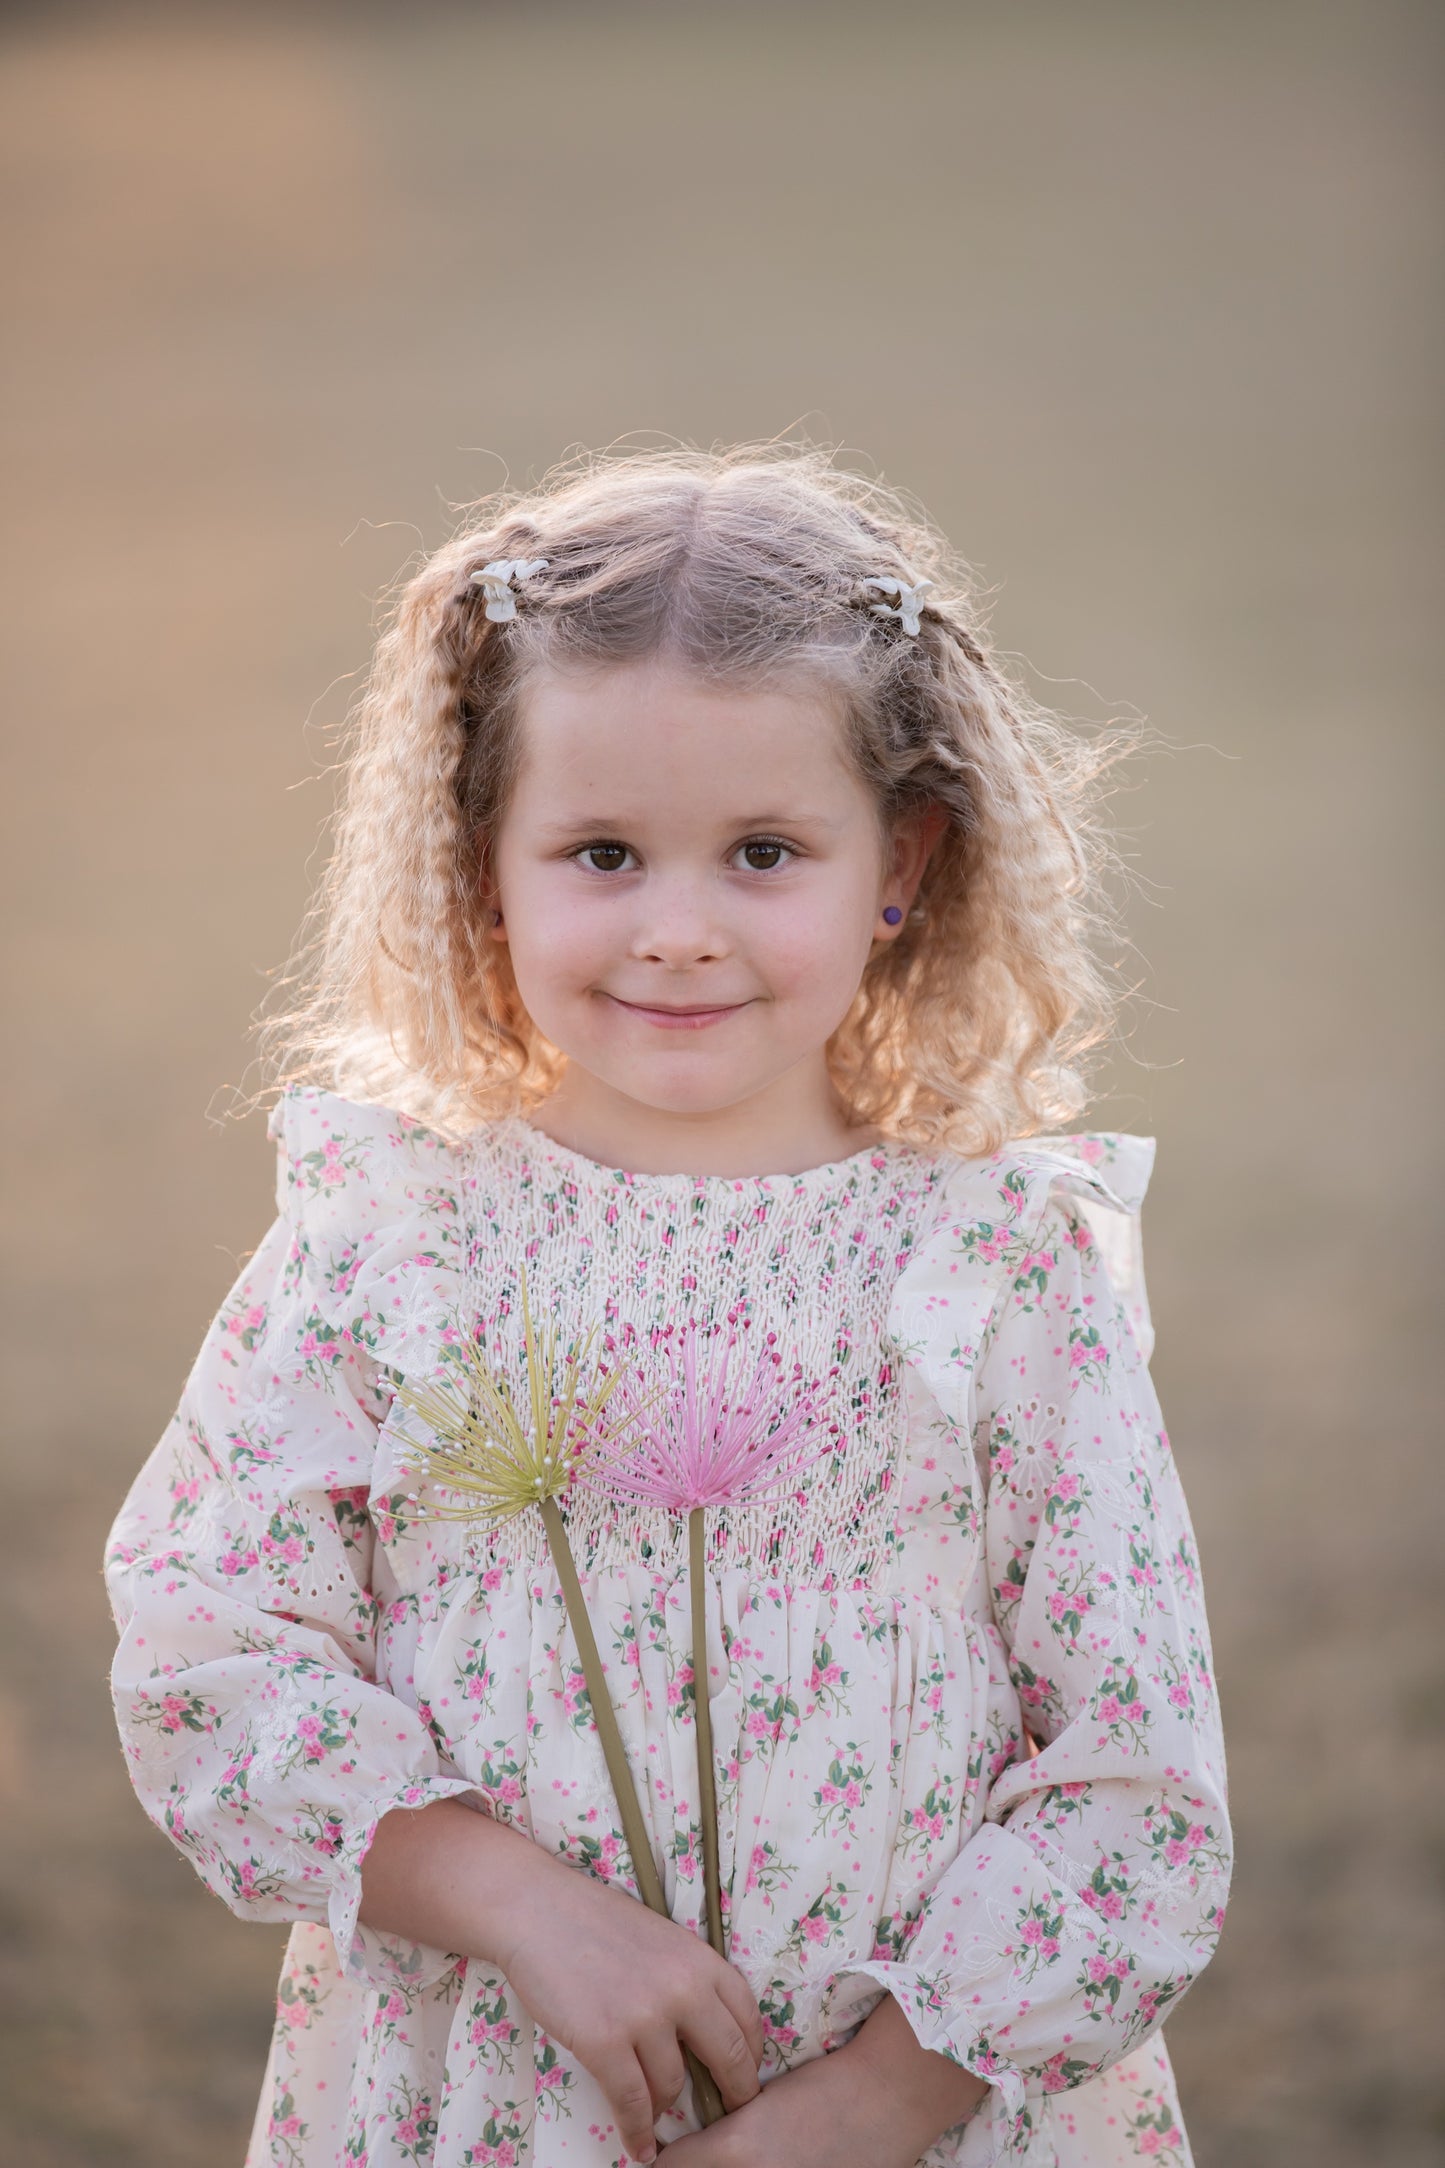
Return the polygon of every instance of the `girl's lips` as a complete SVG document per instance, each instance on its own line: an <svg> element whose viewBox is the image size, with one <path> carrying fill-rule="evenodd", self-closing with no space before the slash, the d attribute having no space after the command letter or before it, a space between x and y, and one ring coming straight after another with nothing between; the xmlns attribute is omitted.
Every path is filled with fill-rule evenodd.
<svg viewBox="0 0 1445 2168"><path fill-rule="evenodd" d="M616 996L608 996L620 1007L644 1021L663 1029L694 1030L704 1028L738 1012L747 1003L689 1008L658 1008L630 1002Z"/></svg>

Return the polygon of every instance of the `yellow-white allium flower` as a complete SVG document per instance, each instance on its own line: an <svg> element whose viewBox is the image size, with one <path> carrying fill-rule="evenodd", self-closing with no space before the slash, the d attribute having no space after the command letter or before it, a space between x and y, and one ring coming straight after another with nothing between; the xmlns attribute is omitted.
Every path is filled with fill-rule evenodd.
<svg viewBox="0 0 1445 2168"><path fill-rule="evenodd" d="M480 1346L469 1338L459 1377L419 1386L404 1381L397 1387L397 1401L429 1427L429 1440L400 1434L418 1472L450 1498L424 1507L423 1518L473 1520L496 1526L536 1504L564 1495L584 1457L596 1446L602 1410L624 1373L621 1368L583 1382L597 1328L562 1349L556 1325L539 1330L530 1310L524 1270L519 1279L527 1378L525 1405L519 1408L506 1378L497 1374Z"/></svg>

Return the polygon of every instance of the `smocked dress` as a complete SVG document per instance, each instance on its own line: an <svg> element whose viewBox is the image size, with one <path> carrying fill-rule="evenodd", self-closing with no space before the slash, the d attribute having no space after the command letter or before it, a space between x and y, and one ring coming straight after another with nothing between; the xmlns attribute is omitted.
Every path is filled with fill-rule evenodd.
<svg viewBox="0 0 1445 2168"><path fill-rule="evenodd" d="M582 1871L634 1886L575 1646L538 1513L492 1529L429 1518L396 1385L451 1378L473 1334L522 1396L519 1271L535 1314L623 1351L679 1319L769 1331L810 1376L832 1375L832 1443L785 1502L710 1509L706 1676L693 1668L683 1524L657 1506L574 1492L564 1510L673 1917L704 1933L694 1736L696 1694L711 1699L729 1952L758 1998L767 2031L765 2081L842 2043L889 1990L921 2040L989 2081L981 2108L926 2155L930 2168L1174 2168L1191 2158L1159 2024L1214 1950L1232 1863L1221 1733L1194 1534L1152 1385L1138 1221L1154 1140L1106 1133L1032 1139L971 1160L893 1142L803 1174L741 1178L635 1175L598 1166L513 1117L450 1140L398 1113L297 1086L274 1107L279 1213L209 1330L174 1418L123 1504L107 1555L120 1638L112 1685L131 1776L147 1810L242 1918L293 1921L249 2168L615 2168L624 2158L601 2088L530 2017L498 1970L359 1925L359 1869L380 1816L450 1796L515 1824ZM694 2126L688 2098L657 2125L664 2140Z"/></svg>

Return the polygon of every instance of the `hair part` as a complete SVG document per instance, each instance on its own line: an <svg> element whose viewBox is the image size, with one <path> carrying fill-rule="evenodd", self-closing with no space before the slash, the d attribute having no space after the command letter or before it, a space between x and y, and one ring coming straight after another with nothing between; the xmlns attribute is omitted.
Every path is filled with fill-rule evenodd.
<svg viewBox="0 0 1445 2168"><path fill-rule="evenodd" d="M456 533L399 584L350 728L331 856L292 958L259 1020L269 1083L307 1082L400 1108L455 1134L545 1098L566 1064L524 1011L505 946L487 938L485 862L517 775L524 690L538 671L589 670L658 657L728 687L802 678L837 696L851 756L887 831L898 818L937 807L945 819L902 933L870 956L853 1004L825 1050L836 1088L856 1121L974 1153L1077 1116L1087 1102L1084 1060L1109 1040L1119 1003L1096 951L1118 926L1106 879L1124 869L1102 821L1102 778L1135 740L1123 726L1090 743L1033 702L989 650L974 575L897 492L836 468L823 451L789 445L607 453L563 466L531 492L496 495L466 508ZM494 623L472 575L501 558L547 560L524 584L513 618ZM877 575L930 586L916 637L872 610L863 582Z"/></svg>

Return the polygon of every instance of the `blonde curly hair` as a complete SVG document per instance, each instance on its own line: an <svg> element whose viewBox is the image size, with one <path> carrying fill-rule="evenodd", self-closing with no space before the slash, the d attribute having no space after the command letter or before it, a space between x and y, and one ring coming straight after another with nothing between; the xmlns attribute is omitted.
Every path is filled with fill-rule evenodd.
<svg viewBox="0 0 1445 2168"><path fill-rule="evenodd" d="M395 1107L456 1135L499 1113L533 1109L555 1085L566 1058L540 1036L522 1005L504 946L484 938L480 900L484 855L505 811L517 764L522 697L534 672L666 657L712 682L741 687L782 676L840 694L850 752L884 822L934 806L947 815L901 937L874 949L849 1012L825 1050L836 1089L855 1122L972 1154L1075 1117L1087 1102L1082 1058L1110 1037L1119 1003L1095 950L1118 923L1104 880L1123 866L1101 818L1101 778L1133 740L1127 726L1088 740L1036 705L1000 666L987 641L976 580L924 517L895 492L841 469L813 446L615 451L574 460L527 493L503 493L466 508L457 532L399 583L349 735L332 856L260 1034L270 1083L308 1082ZM546 559L526 580L510 621L492 621L473 575L495 559ZM877 575L930 586L916 637L870 607Z"/></svg>

